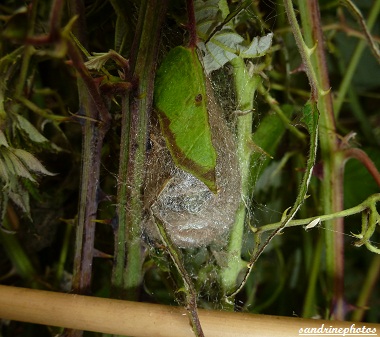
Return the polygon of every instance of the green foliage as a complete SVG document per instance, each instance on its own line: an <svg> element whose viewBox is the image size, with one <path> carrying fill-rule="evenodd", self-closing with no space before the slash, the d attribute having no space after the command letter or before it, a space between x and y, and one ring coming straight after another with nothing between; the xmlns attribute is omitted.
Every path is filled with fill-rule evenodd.
<svg viewBox="0 0 380 337"><path fill-rule="evenodd" d="M200 179L213 191L217 190L215 173L216 159L216 151L212 143L211 133L207 108L207 100L205 79L201 64L198 59L196 50L182 47L176 47L166 56L157 72L155 91L155 102L162 131L168 147L176 165Z"/></svg>
<svg viewBox="0 0 380 337"><path fill-rule="evenodd" d="M248 59L255 58L265 55L272 43L273 32L261 37L255 36L250 42L235 31L232 25L225 25L222 29L211 36L214 28L221 24L226 17L230 14L227 2L223 0L214 0L208 1L200 0L195 2L195 14L197 26L197 33L200 38L198 45L203 54L203 65L206 73L208 74L220 68L237 57Z"/></svg>

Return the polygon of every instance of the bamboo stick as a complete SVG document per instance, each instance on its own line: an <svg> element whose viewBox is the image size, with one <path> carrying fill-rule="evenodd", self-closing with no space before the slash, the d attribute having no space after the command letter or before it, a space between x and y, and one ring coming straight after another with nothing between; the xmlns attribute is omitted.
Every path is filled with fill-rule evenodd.
<svg viewBox="0 0 380 337"><path fill-rule="evenodd" d="M93 297L5 286L0 285L0 317L6 319L55 326L114 334L141 337L147 336L184 337L194 337L186 312L183 308L152 304ZM199 316L206 337L218 337L237 336L241 337L292 336L300 335L300 331L307 332L306 328L343 328L346 335L355 329L365 327L370 329L373 337L376 333L376 329L380 332L380 324L327 321L242 313L199 310ZM370 335L368 332L360 335Z"/></svg>

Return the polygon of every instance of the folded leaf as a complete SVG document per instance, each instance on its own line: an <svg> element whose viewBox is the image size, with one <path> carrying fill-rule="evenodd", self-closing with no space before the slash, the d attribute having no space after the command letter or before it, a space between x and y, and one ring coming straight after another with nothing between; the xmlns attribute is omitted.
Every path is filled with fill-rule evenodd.
<svg viewBox="0 0 380 337"><path fill-rule="evenodd" d="M217 154L213 145L207 109L207 99L204 72L195 50L180 46L171 50L163 61L157 72L154 96L154 101L158 114L161 130L171 155L175 164L185 171L190 173L207 185L210 190L216 192L215 170Z"/></svg>

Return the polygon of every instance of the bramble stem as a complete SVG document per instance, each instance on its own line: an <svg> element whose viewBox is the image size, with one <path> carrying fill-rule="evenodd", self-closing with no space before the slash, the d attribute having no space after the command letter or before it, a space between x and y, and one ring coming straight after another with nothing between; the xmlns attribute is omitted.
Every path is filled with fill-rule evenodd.
<svg viewBox="0 0 380 337"><path fill-rule="evenodd" d="M137 299L142 279L142 268L143 258L141 236L141 225L143 210L142 190L144 181L146 148L148 141L148 123L153 100L154 77L162 22L165 14L166 6L166 1L150 1L146 0L141 2L139 18L134 43L137 53L132 53L133 57L130 61L132 74L132 81L138 84L136 89L129 98L125 97L122 103L123 114L122 121L122 133L118 179L117 205L118 227L115 237L115 259L112 280L115 296L130 299Z"/></svg>

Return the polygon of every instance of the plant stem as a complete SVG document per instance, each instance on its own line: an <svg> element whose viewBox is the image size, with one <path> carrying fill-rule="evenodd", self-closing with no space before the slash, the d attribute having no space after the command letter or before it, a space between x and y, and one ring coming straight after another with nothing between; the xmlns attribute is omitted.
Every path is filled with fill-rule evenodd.
<svg viewBox="0 0 380 337"><path fill-rule="evenodd" d="M186 269L183 264L183 257L180 249L175 246L168 235L162 222L155 216L155 221L161 241L165 245L168 252L177 270L181 277L184 287L183 292L185 292L186 298L186 308L189 314L190 321L194 332L196 337L205 337L199 320L198 314L197 303L197 294L194 287L193 283Z"/></svg>
<svg viewBox="0 0 380 337"><path fill-rule="evenodd" d="M189 44L188 44L190 48L195 48L198 39L196 29L195 15L194 8L194 0L186 0L187 11L188 21L187 27L189 31L190 37Z"/></svg>
<svg viewBox="0 0 380 337"><path fill-rule="evenodd" d="M352 319L354 321L362 321L365 313L365 307L368 303L374 291L374 288L376 285L380 276L380 255L373 255L372 262L369 267L367 275L361 288L361 291L357 301L356 306L359 308L353 312Z"/></svg>
<svg viewBox="0 0 380 337"><path fill-rule="evenodd" d="M299 140L304 141L306 137L305 136L305 135L294 126L291 123L289 119L284 113L281 108L278 104L276 100L271 96L268 90L267 91L261 83L258 88L259 93L264 97L265 101L269 104L271 108L278 116L283 122L292 134L294 134Z"/></svg>
<svg viewBox="0 0 380 337"><path fill-rule="evenodd" d="M33 265L31 257L25 251L21 245L19 240L15 234L8 234L2 229L0 232L0 244L3 250L8 257L11 262L12 266L21 277L28 282L29 285L33 288L40 288L40 286L37 282L38 273ZM18 216L12 206L8 205L7 208L7 216L4 218L2 226L3 228L12 229L17 229Z"/></svg>
<svg viewBox="0 0 380 337"><path fill-rule="evenodd" d="M141 225L143 210L142 192L144 183L146 147L148 140L148 123L153 100L153 93L154 77L160 37L161 25L165 14L166 2L143 0L141 4L134 44L137 52L132 53L133 57L131 63L133 74L133 82L137 83L136 91L132 92L132 97L123 99L122 133L118 179L117 205L118 227L115 237L115 245L114 266L112 280L115 295L129 299L138 299L138 290L142 281L142 266L143 260L141 236Z"/></svg>
<svg viewBox="0 0 380 337"><path fill-rule="evenodd" d="M85 119L83 127L82 160L81 180L77 226L74 265L73 288L74 292L82 294L86 294L90 292L92 269L92 263L94 251L95 227L95 222L97 213L98 201L99 181L101 158L101 151L104 137L108 129L108 123L104 123L98 124L89 119ZM98 109L92 100L82 80L78 77L78 89L80 96L80 103L85 115L92 119L99 119Z"/></svg>
<svg viewBox="0 0 380 337"><path fill-rule="evenodd" d="M299 1L299 7L303 28L305 42L304 42L295 16L293 7L290 0L285 0L287 12L292 28L309 80L312 89L311 98L318 101L318 108L320 112L320 145L324 176L321 187L321 196L324 212L328 214L342 210L343 206L343 155L338 153L338 146L331 93L326 60L323 43L323 35L318 4L317 0ZM343 268L344 262L343 253L343 220L338 218L335 223L329 222L325 224L328 229L334 228L334 231L327 230L325 234L326 246L326 264L329 283L332 287L337 307L336 318L343 319ZM328 296L328 301L332 301L332 292ZM315 46L312 51L309 46ZM319 93L319 97L314 94Z"/></svg>
<svg viewBox="0 0 380 337"><path fill-rule="evenodd" d="M244 227L246 214L246 204L249 199L250 164L250 160L252 152L252 125L253 113L250 112L242 116L239 116L237 123L237 136L239 167L241 178L241 186L242 200L238 209L234 225L232 229L228 246L228 259L227 264L221 271L221 281L224 294L231 292L236 285L237 278L243 266L243 262L241 258L241 252L242 248ZM243 111L249 111L253 109L253 99L257 88L261 79L257 74L252 76L249 74L243 59L237 57L230 62L233 67L235 83L236 98L239 103L237 109Z"/></svg>
<svg viewBox="0 0 380 337"><path fill-rule="evenodd" d="M290 24L295 41L302 59L303 64L308 78L311 89L311 100L318 100L318 83L316 75L313 67L311 61L310 56L313 51L315 44L312 44L312 47L308 47L305 43L302 34L301 30L298 24L291 0L284 0L285 9L287 14L288 20Z"/></svg>
<svg viewBox="0 0 380 337"><path fill-rule="evenodd" d="M310 318L315 315L316 307L315 301L316 287L320 269L321 256L323 253L323 237L319 236L316 246L314 248L312 263L307 285L307 289L303 306L302 317L306 318ZM291 224L287 225L291 227Z"/></svg>
<svg viewBox="0 0 380 337"><path fill-rule="evenodd" d="M298 226L302 225L306 225L318 218L319 218L321 222L329 221L334 219L341 218L357 214L362 212L367 209L373 204L380 201L380 193L374 194L369 197L364 201L358 205L348 209L333 213L329 214L302 219L295 220L291 220L287 226L288 227ZM259 227L254 233L262 233L268 231L272 231L276 229L281 225L281 222L282 221L270 224Z"/></svg>
<svg viewBox="0 0 380 337"><path fill-rule="evenodd" d="M31 45L26 45L24 51L20 72L19 80L17 82L15 90L15 97L19 97L22 96L23 89L27 78L30 60L35 50L35 48ZM34 0L31 7L31 11L29 15L27 37L33 36L34 31L36 16L37 16L38 0Z"/></svg>
<svg viewBox="0 0 380 337"><path fill-rule="evenodd" d="M110 116L105 103L98 90L98 88L84 64L82 57L75 45L71 40L67 40L68 48L68 53L74 67L79 73L77 81L80 105L79 112L84 115L82 126L82 158L81 181L76 232L75 253L74 261L73 284L72 286L75 293L86 294L90 292L92 273L92 266L94 254L95 225L98 203L99 180L101 159L101 153L104 137L108 130L109 126ZM71 13L73 17L77 13Z"/></svg>

